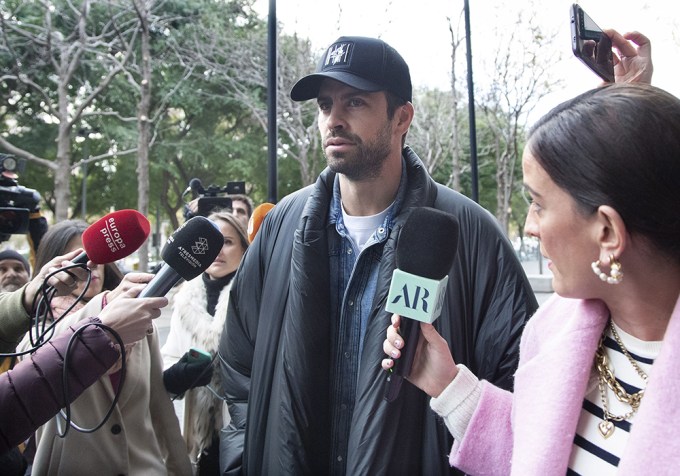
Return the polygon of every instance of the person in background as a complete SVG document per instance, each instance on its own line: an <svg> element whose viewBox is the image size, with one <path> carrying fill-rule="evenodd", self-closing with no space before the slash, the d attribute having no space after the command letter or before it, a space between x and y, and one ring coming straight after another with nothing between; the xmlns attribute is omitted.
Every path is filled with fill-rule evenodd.
<svg viewBox="0 0 680 476"><path fill-rule="evenodd" d="M254 205L252 199L246 195L240 194L234 194L227 196L231 201L231 206L228 211L240 220L246 230L254 209ZM198 204L199 198L196 198L185 204L183 213L186 221L198 214ZM220 211L219 209L214 209L209 212Z"/></svg>
<svg viewBox="0 0 680 476"><path fill-rule="evenodd" d="M383 333L392 315L385 310L399 234L412 208L432 207L455 216L460 224L457 257L451 266L442 313L436 324L462 360L503 388L511 388L521 330L537 306L534 294L510 243L492 215L470 199L434 181L414 151L404 143L414 115L409 67L398 52L379 39L343 36L327 49L314 74L302 78L291 90L292 100L317 100L319 130L328 166L315 183L284 198L268 213L247 252L232 285L227 316L219 347L223 391L229 405L230 423L222 430L220 463L223 474L296 474L360 475L415 474L440 475L452 472L445 457L453 439L430 411L424 394L410 384L403 384L399 397L391 403L384 401L385 376L380 367ZM428 236L423 236L422 247L428 247Z"/></svg>
<svg viewBox="0 0 680 476"><path fill-rule="evenodd" d="M10 249L6 249L0 252L0 292L10 292L15 291L20 288L28 282L31 272L28 261L20 254L14 250Z"/></svg>
<svg viewBox="0 0 680 476"><path fill-rule="evenodd" d="M66 296L59 296L52 300L53 316L58 317L73 304L72 313L83 307L91 298L105 290L110 291L116 288L121 282L123 275L115 263L97 265L91 269L91 281L83 297L79 301L78 298L84 289L86 282L79 282L77 287L73 289L72 293ZM51 226L44 236L36 255L36 269L40 269L48 261L57 256L82 247L82 234L88 228L88 224L81 220L66 220Z"/></svg>
<svg viewBox="0 0 680 476"><path fill-rule="evenodd" d="M252 199L246 195L240 194L233 195L228 196L232 201L231 213L237 217L243 225L244 229L248 230L247 229L249 220L252 215L254 209L254 205Z"/></svg>
<svg viewBox="0 0 680 476"><path fill-rule="evenodd" d="M17 359L15 352L17 346L30 327L33 301L47 274L62 266L65 260L71 259L77 255L73 253L68 255L58 257L46 265L37 278L14 291L0 292L0 359L1 363L0 372L0 379L7 379L6 372L15 366ZM12 475L23 475L28 463L20 448L15 446L22 441L34 430L36 425L32 425L28 428L14 420L17 416L12 409L11 397L21 395L8 388L0 391L1 402L0 409L0 431L2 437L0 443L0 466L3 470L3 474ZM57 290L58 294L69 294L76 282L70 276L64 273L58 273L48 281ZM83 280L86 276L86 271L82 269L75 269L71 275ZM16 432L20 435L17 439Z"/></svg>
<svg viewBox="0 0 680 476"><path fill-rule="evenodd" d="M139 284L103 310L98 317L85 318L71 326L69 331L52 339L14 367L0 375L0 459L3 463L3 474L24 474L26 464L21 457L20 467L14 471L9 468L5 459L15 447L68 403L63 401L64 357L70 346L70 364L66 373L70 400L75 400L85 388L102 376L120 358L120 345L113 335L107 333L99 324L109 326L121 339L124 344L130 344L144 337L154 318L160 316L160 308L168 304L166 298L134 299L143 286ZM26 328L30 321L31 303L46 277L49 273L77 255L81 249L49 261L25 288L9 293L0 294L0 328L4 328L19 316ZM60 295L69 294L75 286L74 276L84 278L84 270L76 268L70 271L71 275L60 273L51 278L49 282ZM13 349L3 346L2 351L6 356ZM72 344L68 343L76 331L80 332Z"/></svg>
<svg viewBox="0 0 680 476"><path fill-rule="evenodd" d="M83 391L79 398L70 405L71 416L74 423L81 427L92 428L102 421L112 406L114 396L118 393L119 397L106 423L95 432L87 433L71 428L64 438L57 437L64 431L64 419L59 415L51 419L36 432L36 447L32 465L32 475L37 476L51 474L80 474L83 468L105 468L113 474L176 475L190 475L191 468L176 416L172 404L163 384L162 363L158 334L153 326L148 328L145 338L127 346L125 362L120 359L99 379ZM70 295L52 299L52 308L56 321L55 338L84 318L99 315L105 307L126 294L130 288L149 281L154 276L146 273L127 273L121 281L115 263L93 266L91 283L83 297L79 299L84 283L79 283ZM52 226L41 242L36 259L37 264L53 253L57 254L82 246L82 233L88 226L82 221L65 221ZM121 368L125 364L125 379L121 386ZM108 283L120 281L114 289Z"/></svg>
<svg viewBox="0 0 680 476"><path fill-rule="evenodd" d="M219 371L212 372L212 359L206 360L210 368L201 381L201 374L205 367L197 364L192 366L185 352L193 347L215 356L225 319L232 279L249 244L242 222L229 210L209 214L208 219L216 223L224 237L224 245L218 256L202 275L181 285L173 300L173 310L168 337L162 349L165 366L169 367L164 373L165 386L172 394L183 396L184 408L178 414L183 421L183 434L196 475L219 475L219 432L223 425L223 402L219 395L221 385ZM193 383L199 388L188 390ZM208 387L198 386L210 383Z"/></svg>
<svg viewBox="0 0 680 476"><path fill-rule="evenodd" d="M17 291L29 281L30 273L30 267L28 262L21 254L11 249L7 249L0 252L0 293L11 292ZM18 448L14 448L10 451L6 452L0 451L0 460L0 467L6 468L8 474L23 474L26 464L25 460ZM0 356L0 375L9 370L13 368L17 360L15 356ZM5 319L0 316L0 326ZM28 326L28 317L25 322Z"/></svg>

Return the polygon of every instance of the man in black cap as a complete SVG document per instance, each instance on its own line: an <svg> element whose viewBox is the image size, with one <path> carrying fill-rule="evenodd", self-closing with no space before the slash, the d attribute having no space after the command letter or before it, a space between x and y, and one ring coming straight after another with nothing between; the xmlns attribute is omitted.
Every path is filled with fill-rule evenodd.
<svg viewBox="0 0 680 476"><path fill-rule="evenodd" d="M15 291L28 282L30 275L30 267L28 261L20 254L14 250L10 249L0 251L0 292L10 292Z"/></svg>
<svg viewBox="0 0 680 476"><path fill-rule="evenodd" d="M221 432L221 463L223 474L437 475L451 473L447 458L452 443L450 434L430 409L426 395L406 382L394 402L384 400L386 374L381 370L382 344L392 314L385 310L399 234L411 209L430 206L455 216L459 223L458 253L449 272L441 316L434 324L451 346L455 359L471 368L476 375L509 389L517 362L517 350L521 329L538 304L511 246L491 214L457 192L435 183L414 151L404 144L414 113L409 68L398 52L381 40L361 37L341 37L327 49L315 73L300 79L290 91L293 101L317 99L318 123L327 164L316 183L285 197L266 217L233 282L229 308L219 350L224 393L232 420ZM422 236L422 247L427 250L429 236Z"/></svg>

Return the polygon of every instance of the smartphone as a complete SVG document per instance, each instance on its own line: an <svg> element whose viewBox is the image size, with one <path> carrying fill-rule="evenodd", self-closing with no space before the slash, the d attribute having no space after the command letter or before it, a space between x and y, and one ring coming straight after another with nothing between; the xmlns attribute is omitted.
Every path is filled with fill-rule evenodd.
<svg viewBox="0 0 680 476"><path fill-rule="evenodd" d="M579 5L573 4L571 10L571 25L572 47L574 55L578 58L588 67L605 81L610 82L615 82L611 40L602 30L586 13Z"/></svg>
<svg viewBox="0 0 680 476"><path fill-rule="evenodd" d="M200 349L194 348L190 348L189 353L188 360L191 362L198 362L203 360L206 361L211 361L213 356L209 353Z"/></svg>

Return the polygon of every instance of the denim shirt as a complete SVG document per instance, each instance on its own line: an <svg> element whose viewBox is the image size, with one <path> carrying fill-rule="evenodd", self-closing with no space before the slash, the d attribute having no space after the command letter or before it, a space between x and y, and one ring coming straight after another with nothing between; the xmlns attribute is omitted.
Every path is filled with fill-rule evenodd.
<svg viewBox="0 0 680 476"><path fill-rule="evenodd" d="M358 375L365 333L370 315L377 286L377 279L384 245L393 226L394 219L400 208L406 188L406 167L402 158L402 174L397 197L389 208L382 225L371 235L361 253L350 237L343 223L339 182L338 175L335 179L333 195L330 206L329 225L335 225L335 233L330 229L328 240L329 252L331 293L332 351L332 367L334 371L331 377L331 436L332 440L331 457L329 472L334 475L344 475L346 471L346 461L349 435L356 396Z"/></svg>

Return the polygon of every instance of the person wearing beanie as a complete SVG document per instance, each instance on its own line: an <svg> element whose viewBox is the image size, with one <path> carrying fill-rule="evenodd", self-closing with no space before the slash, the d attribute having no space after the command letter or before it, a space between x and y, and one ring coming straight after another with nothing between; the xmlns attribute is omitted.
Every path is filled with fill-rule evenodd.
<svg viewBox="0 0 680 476"><path fill-rule="evenodd" d="M447 456L454 439L429 406L428 397L406 381L393 401L385 400L387 374L380 367L384 334L393 314L385 309L393 273L397 266L397 243L412 209L433 208L458 220L460 235L437 229L439 241L458 249L455 259L444 267L448 279L436 325L460 361L502 388L510 389L517 364L520 332L537 307L536 299L512 246L491 213L458 192L435 182L414 150L406 145L406 136L415 114L409 66L396 49L379 39L344 35L327 48L314 73L301 78L289 93L293 101L315 100L318 107L317 122L327 166L315 183L283 198L265 217L234 278L219 349L222 388L231 419L221 432L220 463L223 474L300 474L350 475L451 474ZM421 246L413 246L415 252L435 254L427 233L423 233Z"/></svg>
<svg viewBox="0 0 680 476"><path fill-rule="evenodd" d="M10 292L15 291L28 282L30 275L30 267L28 261L21 254L14 250L10 249L0 251L0 292Z"/></svg>

